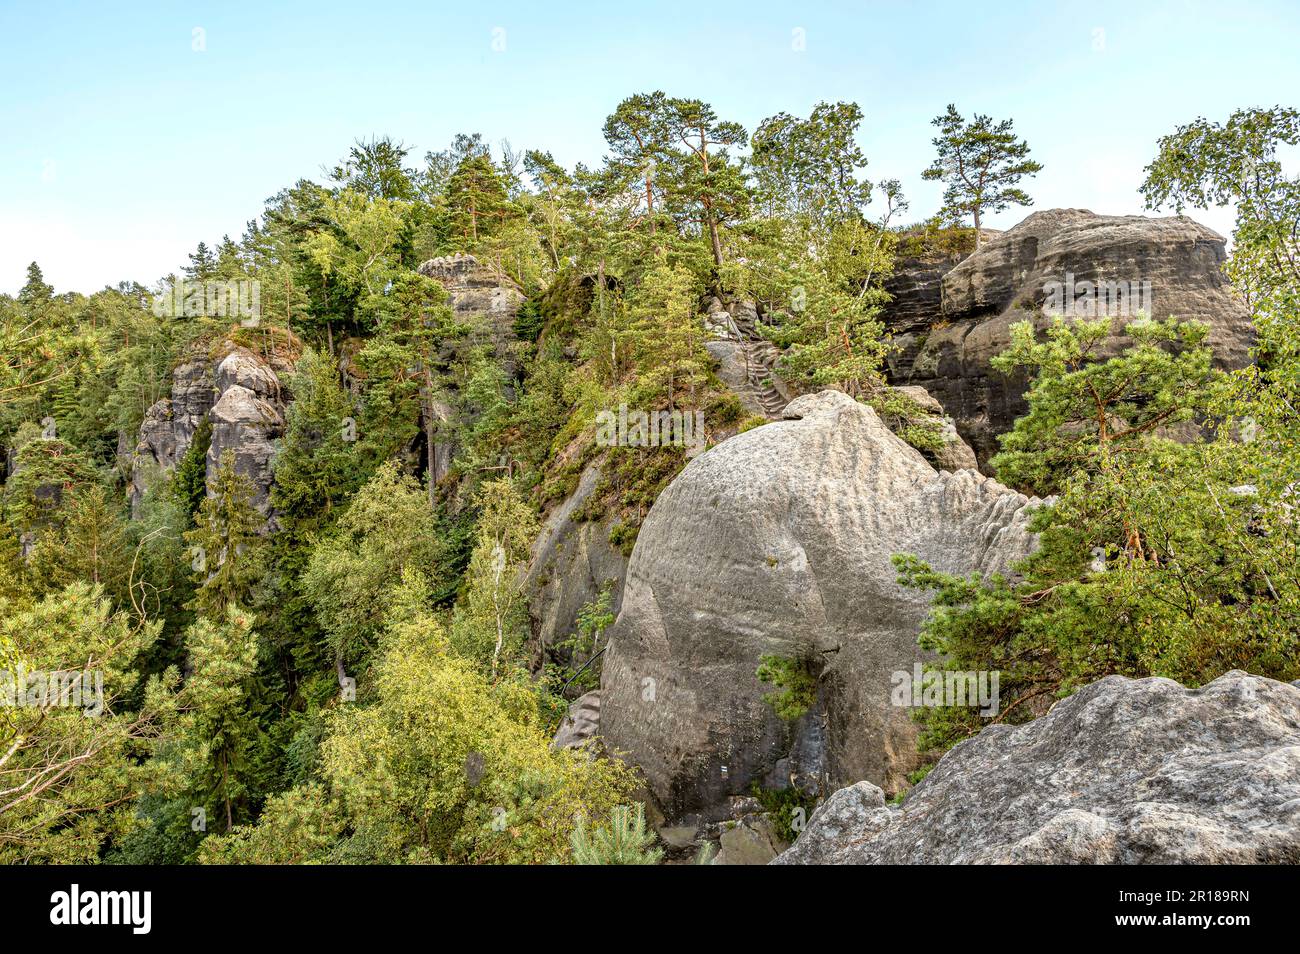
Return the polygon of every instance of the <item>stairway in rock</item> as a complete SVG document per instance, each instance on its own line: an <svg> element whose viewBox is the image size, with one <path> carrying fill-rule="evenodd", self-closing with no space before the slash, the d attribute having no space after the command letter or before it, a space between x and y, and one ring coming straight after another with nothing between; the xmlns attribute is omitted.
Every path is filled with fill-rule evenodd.
<svg viewBox="0 0 1300 954"><path fill-rule="evenodd" d="M716 323L726 329L724 335L738 344L744 357L746 376L746 388L767 417L778 420L790 398L780 383L776 368L781 356L780 349L760 335L756 326L758 315L751 303L734 303L730 309L724 309L719 302L710 312Z"/></svg>

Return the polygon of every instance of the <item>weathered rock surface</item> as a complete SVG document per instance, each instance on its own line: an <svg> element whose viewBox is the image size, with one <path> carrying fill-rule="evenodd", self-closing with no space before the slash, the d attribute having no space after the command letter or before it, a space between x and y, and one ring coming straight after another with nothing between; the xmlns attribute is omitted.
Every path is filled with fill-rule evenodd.
<svg viewBox="0 0 1300 954"><path fill-rule="evenodd" d="M206 460L206 468L209 481L215 476L225 451L233 453L235 471L248 479L254 488L252 504L267 520L266 531L274 530L276 526L270 500L270 490L273 482L272 463L285 426L284 412L286 395L279 373L258 355L242 347L233 347L218 363L214 374L219 396L210 413L212 433Z"/></svg>
<svg viewBox="0 0 1300 954"><path fill-rule="evenodd" d="M776 346L760 337L756 324L761 320L756 303L749 301L734 301L725 305L716 296L709 303L704 322L710 337L704 346L717 364L717 372L721 381L737 395L746 411L752 415L778 419L794 393L775 370L782 353Z"/></svg>
<svg viewBox="0 0 1300 954"><path fill-rule="evenodd" d="M725 827L719 836L719 849L711 864L725 866L748 865L761 865L770 863L786 846L775 833L769 820L762 816L754 818L748 818Z"/></svg>
<svg viewBox="0 0 1300 954"><path fill-rule="evenodd" d="M1028 382L1022 377L1007 378L991 369L990 359L1008 346L1011 324L1028 319L1043 327L1050 323L1048 284L1073 276L1075 282L1151 282L1151 318L1175 317L1204 321L1211 326L1210 344L1220 367L1235 368L1246 364L1253 333L1246 307L1234 294L1222 271L1226 242L1220 235L1186 217L1100 216L1084 210L1057 209L1034 213L1009 231L987 239L981 249L955 264L950 256L917 263L914 277L905 263L890 281L898 297L884 313L899 350L889 359L892 383L921 385L938 399L983 462L997 450L996 436L1006 431L1027 408L1022 397ZM934 305L935 277L939 274L940 303L927 322L924 313ZM1126 340L1117 334L1115 350Z"/></svg>
<svg viewBox="0 0 1300 954"><path fill-rule="evenodd" d="M513 338L513 321L525 297L511 280L478 261L472 254L459 254L431 259L419 265L417 271L421 274L439 280L447 290L449 303L457 316L473 322L485 316L507 334Z"/></svg>
<svg viewBox="0 0 1300 954"><path fill-rule="evenodd" d="M693 813L712 814L734 793L748 793L754 783L777 788L812 778L833 786L864 777L896 790L913 767L915 726L905 710L889 705L890 676L920 659L916 636L928 605L925 596L898 586L891 556L911 552L950 573L1002 571L1031 551L1034 541L1026 527L1031 501L974 472L940 474L913 449L892 434L872 410L837 391L795 398L782 420L739 434L695 458L660 496L641 528L602 674L601 734L608 746L641 767L669 819ZM754 672L764 654L807 660L818 676L817 702L794 726L775 715Z"/></svg>
<svg viewBox="0 0 1300 954"><path fill-rule="evenodd" d="M629 557L609 542L612 522L609 517L593 520L578 518L600 482L601 471L594 463L584 471L574 492L549 514L532 548L532 559L525 580L533 626L533 632L539 652L546 653L559 641L577 631L577 616L584 605L596 599L604 585L610 586L612 612L617 613L620 606Z"/></svg>
<svg viewBox="0 0 1300 954"><path fill-rule="evenodd" d="M429 259L418 266L418 273L439 281L447 291L448 301L457 319L470 330L464 345L471 347L491 346L495 360L503 370L508 381L513 382L517 367L514 345L517 340L514 322L526 297L512 280L468 253ZM422 430L434 435L430 442L434 445L428 453L428 464L435 484L449 472L456 447L446 436L452 429L449 425L457 417L457 410L445 402L435 402L433 421L422 421ZM448 365L456 358L459 345L445 344L439 359ZM471 407L469 417L475 415Z"/></svg>
<svg viewBox="0 0 1300 954"><path fill-rule="evenodd" d="M196 430L215 402L214 384L211 364L205 355L196 353L174 369L170 397L160 400L146 410L130 462L130 478L128 493L133 515L138 516L145 492L172 470L189 448Z"/></svg>
<svg viewBox="0 0 1300 954"><path fill-rule="evenodd" d="M778 864L1044 863L1300 863L1300 687L1233 671L1194 691L1169 680L1108 677L1059 702L1044 717L1022 726L991 726L951 750L898 808L886 808L882 790L866 781L838 791L817 810L795 845L776 859Z"/></svg>
<svg viewBox="0 0 1300 954"><path fill-rule="evenodd" d="M236 470L254 484L254 504L267 520L266 530L276 529L269 499L276 442L284 431L284 409L290 396L285 386L293 363L277 355L267 359L243 346L227 345L216 362L198 351L174 370L171 396L152 405L145 414L130 465L128 493L134 515L138 516L145 492L173 469L190 448L199 425L206 418L213 428L204 464L209 481L214 477L226 449L234 453Z"/></svg>
<svg viewBox="0 0 1300 954"><path fill-rule="evenodd" d="M598 734L600 713L600 691L596 690L582 695L571 704L552 741L552 747L556 749L573 748L580 747Z"/></svg>

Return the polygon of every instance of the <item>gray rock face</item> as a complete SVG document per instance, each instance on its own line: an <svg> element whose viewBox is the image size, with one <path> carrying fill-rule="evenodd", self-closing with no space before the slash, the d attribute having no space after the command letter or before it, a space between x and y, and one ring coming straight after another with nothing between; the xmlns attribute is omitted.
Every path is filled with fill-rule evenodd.
<svg viewBox="0 0 1300 954"><path fill-rule="evenodd" d="M269 496L273 481L272 463L277 447L276 441L284 434L284 407L280 377L260 357L244 348L235 347L219 363L214 374L220 396L211 410L212 434L206 460L207 477L212 480L227 449L233 453L236 472L247 478L254 487L253 505L267 520L266 530L276 529Z"/></svg>
<svg viewBox="0 0 1300 954"><path fill-rule="evenodd" d="M710 301L704 321L711 338L704 345L717 364L717 373L720 379L740 400L748 414L778 419L794 394L776 370L782 353L775 345L759 336L757 324L761 320L756 303L749 301L734 301L725 305L716 297Z"/></svg>
<svg viewBox="0 0 1300 954"><path fill-rule="evenodd" d="M806 830L775 864L1040 863L1300 863L1300 688L1233 670L1195 691L1169 680L1108 677L1059 702L1046 716L1022 726L992 726L949 751L899 808L886 808L882 791L866 781L838 791L814 813Z"/></svg>
<svg viewBox="0 0 1300 954"><path fill-rule="evenodd" d="M559 749L580 747L598 734L599 728L601 695L599 689L580 696L571 704L552 741L552 748Z"/></svg>
<svg viewBox="0 0 1300 954"><path fill-rule="evenodd" d="M719 849L711 864L725 866L748 865L761 865L770 863L786 846L774 832L770 823L765 817L744 819L723 829L719 838Z"/></svg>
<svg viewBox="0 0 1300 954"><path fill-rule="evenodd" d="M196 354L174 369L170 397L158 401L146 411L130 463L130 479L128 490L133 515L138 515L146 491L171 471L188 450L197 427L213 406L215 398L212 368L205 356Z"/></svg>
<svg viewBox="0 0 1300 954"><path fill-rule="evenodd" d="M618 613L629 559L610 543L611 519L581 520L576 518L600 482L600 469L592 464L583 473L575 491L549 514L532 548L532 559L525 581L532 617L533 631L539 651L544 652L577 630L577 617L583 606L597 598L602 587L608 582L611 588L611 610Z"/></svg>
<svg viewBox="0 0 1300 954"><path fill-rule="evenodd" d="M1245 365L1254 336L1246 307L1231 291L1221 267L1225 259L1225 239L1187 217L1100 216L1084 210L1058 209L1034 213L1012 229L986 240L980 250L954 265L948 258L919 264L912 281L905 263L892 280L900 297L885 312L899 350L889 361L893 383L922 385L939 400L983 462L997 450L996 435L1005 432L1024 411L1024 378L1007 378L991 369L990 359L1008 346L1011 324L1028 319L1043 327L1050 323L1048 284L1073 278L1077 287L1084 282L1150 282L1150 318L1198 319L1211 325L1210 343L1220 367L1233 368ZM922 316L933 303L932 289L939 272L940 306L927 323ZM1118 349L1126 339L1117 334L1114 347Z"/></svg>
<svg viewBox="0 0 1300 954"><path fill-rule="evenodd" d="M469 254L459 254L426 260L417 267L419 273L439 281L447 291L448 301L457 319L469 328L468 347L491 346L495 359L510 381L515 377L517 364L513 346L517 339L514 324L525 296L512 280ZM422 421L422 429L433 435L429 462L435 484L448 473L457 447L450 440L439 440L438 435L445 435L449 429L445 426L455 415L453 408L439 402L431 421ZM459 346L444 345L439 359L448 364L455 360Z"/></svg>
<svg viewBox="0 0 1300 954"><path fill-rule="evenodd" d="M507 278L497 273L471 255L463 254L430 259L419 265L417 271L421 274L439 280L447 290L449 303L458 316L469 319L486 316L496 325L503 325L508 334L513 338L513 321L524 298L522 292Z"/></svg>
<svg viewBox="0 0 1300 954"><path fill-rule="evenodd" d="M698 456L659 497L640 530L602 675L601 733L607 744L640 767L668 817L713 813L731 794L748 793L753 783L779 788L809 778L836 785L864 777L896 789L915 765L913 720L889 703L890 675L922 658L916 641L927 598L898 586L891 556L913 552L945 572L1002 571L1031 551L1034 541L1026 526L1032 501L970 471L942 475L885 427L873 411L837 391L795 398L780 421L739 434ZM817 674L817 703L793 725L775 715L754 673L764 653L806 661Z"/></svg>

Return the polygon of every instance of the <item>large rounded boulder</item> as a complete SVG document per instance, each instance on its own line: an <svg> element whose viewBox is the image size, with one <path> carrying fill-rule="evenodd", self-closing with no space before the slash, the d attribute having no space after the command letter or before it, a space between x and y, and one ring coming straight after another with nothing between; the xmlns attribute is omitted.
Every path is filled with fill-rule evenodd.
<svg viewBox="0 0 1300 954"><path fill-rule="evenodd" d="M695 458L659 497L640 530L602 675L601 734L608 745L644 771L651 791L669 817L725 815L731 797L763 788L832 786L865 778L896 791L915 764L915 725L907 709L890 704L892 677L923 658L916 641L927 607L926 595L899 586L891 557L914 553L939 570L954 573L1006 571L1034 547L1026 524L1034 502L971 470L942 474L890 431L870 408L839 392L827 391L793 400L780 420L737 435ZM755 676L764 655L792 661L816 678L807 713L793 720L764 698L774 690Z"/></svg>

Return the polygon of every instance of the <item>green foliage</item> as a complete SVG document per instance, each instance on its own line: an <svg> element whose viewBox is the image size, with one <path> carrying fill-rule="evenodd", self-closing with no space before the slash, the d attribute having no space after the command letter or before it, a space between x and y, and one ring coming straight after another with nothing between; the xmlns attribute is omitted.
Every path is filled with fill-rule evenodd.
<svg viewBox="0 0 1300 954"><path fill-rule="evenodd" d="M172 492L190 519L197 514L207 494L206 469L206 458L211 439L211 421L205 416L197 426L190 444L172 472L171 482Z"/></svg>
<svg viewBox="0 0 1300 954"><path fill-rule="evenodd" d="M118 608L126 604L132 554L127 545L127 526L119 504L114 503L102 487L91 485L66 504L63 521L40 537L30 556L29 574L40 594L58 591L79 580L98 585Z"/></svg>
<svg viewBox="0 0 1300 954"><path fill-rule="evenodd" d="M37 535L60 524L65 517L70 498L98 482L93 468L82 453L59 440L25 436L21 433L18 437L17 463L13 473L4 485L4 518L17 532Z"/></svg>
<svg viewBox="0 0 1300 954"><path fill-rule="evenodd" d="M797 720L809 711L816 702L817 690L817 676L808 660L783 657L772 654L761 655L755 675L759 681L773 686L775 691L767 693L764 698L779 717L788 720Z"/></svg>
<svg viewBox="0 0 1300 954"><path fill-rule="evenodd" d="M702 318L713 302L756 301L760 333L781 350L778 371L795 392L834 386L873 406L896 434L930 452L942 446L944 421L885 385L887 279L900 256L936 262L969 253L986 213L1029 201L1018 182L1038 169L1008 122L941 116L933 177L947 185L942 215L901 231L893 221L907 208L896 181L869 182L856 103L818 103L805 118L782 113L759 124L745 160L746 131L702 101L653 92L626 97L604 123L605 161L568 170L543 151L520 155L467 133L416 163L407 145L384 137L356 143L319 183L301 179L273 197L241 238L199 243L184 280L258 280L263 323L155 311L181 278L58 295L33 263L18 296L0 296L0 440L10 457L0 525L0 664L104 668L107 710L94 720L65 709L0 708L0 756L25 739L0 766L0 861L283 863L658 861L622 763L549 749L562 682L600 651L614 613L608 584L579 612L576 630L536 671L523 578L540 513L571 494L591 464L602 476L574 520L601 520L611 544L629 555L650 507L688 461L682 448L602 448L591 439L596 413L615 406L703 410L712 438L761 424L715 376ZM995 459L1001 479L1057 499L1036 516L1042 549L1010 578L957 579L903 559L900 576L937 597L922 640L953 668L1001 670L1002 722L1030 718L1056 697L1109 672L1170 675L1196 685L1231 667L1295 679L1298 541L1291 508L1300 473L1295 227L1300 195L1276 157L1300 139L1293 109L1237 111L1222 125L1199 120L1162 139L1143 191L1152 205L1234 204L1239 216L1229 274L1249 300L1261 332L1257 364L1227 375L1210 372L1204 328L1177 322L1140 322L1120 339L1102 322L1016 328L1002 370L1031 377L1029 408ZM210 424L203 420L168 482L146 493L129 522L118 491L138 465L129 452L145 414L164 415L178 367L218 357L233 343L296 365L274 468L270 533L228 456L207 482ZM440 282L415 271L422 258L462 251L517 284L527 297L512 319L457 317ZM816 662L765 655L757 668L776 713L794 720L816 703ZM968 709L924 711L924 744L940 748L986 724ZM783 836L791 838L797 792L759 794ZM576 694L599 680L595 663L568 686Z"/></svg>
<svg viewBox="0 0 1300 954"><path fill-rule="evenodd" d="M253 487L250 481L236 471L233 451L227 450L222 456L219 466L197 515L194 528L184 533L197 585L194 601L195 609L216 615L224 613L229 603L248 604L258 571L259 529L263 523L262 517L252 505Z"/></svg>
<svg viewBox="0 0 1300 954"><path fill-rule="evenodd" d="M267 802L257 824L236 826L229 834L213 835L203 841L198 860L204 864L317 864L330 862L332 852L343 835L346 822L341 807L320 784L310 783L271 797Z"/></svg>
<svg viewBox="0 0 1300 954"><path fill-rule="evenodd" d="M775 834L786 843L792 844L797 838L816 806L816 801L797 788L793 787L782 789L764 788L755 783L751 791L769 815Z"/></svg>
<svg viewBox="0 0 1300 954"><path fill-rule="evenodd" d="M600 641L604 631L615 622L616 616L612 609L614 580L606 580L601 585L596 597L583 604L576 617L577 631L557 642L556 649L568 655L569 663L559 674L560 683L568 687L567 697L573 698L599 687L600 677L600 666L595 654L601 649Z"/></svg>
<svg viewBox="0 0 1300 954"><path fill-rule="evenodd" d="M1031 206L1033 200L1016 184L1025 176L1041 172L1042 164L1028 158L1029 149L1025 141L1016 139L1011 119L994 122L990 117L976 114L968 123L951 103L945 113L932 121L941 134L932 141L937 151L936 160L921 174L925 180L942 180L945 184L942 214L959 224L968 215L972 217L978 249L982 218L986 213L1003 211L1011 205Z"/></svg>
<svg viewBox="0 0 1300 954"><path fill-rule="evenodd" d="M466 577L465 593L452 618L451 645L463 657L477 662L494 676L507 662L516 661L530 632L527 601L522 584L532 542L536 534L537 518L510 478L484 482L478 495L479 516L474 547Z"/></svg>
<svg viewBox="0 0 1300 954"><path fill-rule="evenodd" d="M818 103L806 121L782 112L764 121L753 136L752 159L758 201L769 218L781 215L802 224L811 231L828 230L832 224L856 219L870 200L872 185L860 176L868 161L854 138L864 115L857 103L822 103Z"/></svg>
<svg viewBox="0 0 1300 954"><path fill-rule="evenodd" d="M663 850L654 847L655 835L647 830L642 803L616 806L610 813L609 822L588 830L586 819L581 817L570 836L574 863L581 865L656 865L662 860Z"/></svg>
<svg viewBox="0 0 1300 954"><path fill-rule="evenodd" d="M1300 294L1300 261L1296 249L1297 228L1300 223L1300 176L1287 176L1277 156L1279 148L1300 145L1300 110L1282 107L1235 110L1224 124L1214 123L1202 118L1178 128L1173 134L1159 138L1157 157L1146 167L1147 177L1141 188L1149 209L1171 206L1181 213L1186 206L1205 208L1234 204L1236 211L1232 256L1226 269L1237 291L1245 296L1259 324L1283 321L1294 316Z"/></svg>
<svg viewBox="0 0 1300 954"><path fill-rule="evenodd" d="M476 666L454 654L440 626L419 612L393 624L384 634L367 703L338 708L322 750L324 775L350 817L355 858L383 862L545 862L566 859L575 813L603 815L625 798L631 784L629 773L617 763L551 749L532 690L514 677L490 683Z"/></svg>
<svg viewBox="0 0 1300 954"><path fill-rule="evenodd" d="M1203 324L1139 319L1123 328L1131 343L1117 356L1104 361L1104 349L1112 339L1112 318L1070 320L1055 318L1043 342L1038 340L1031 322L1014 324L1009 348L993 359L993 368L1007 374L1026 368L1035 377L1026 396L1030 409L1001 440L1003 450L991 463L1001 481L1041 496L1058 492L1067 476L1081 469L1092 471L1106 466L1109 458L1127 453L1148 437L1171 430L1206 410L1216 378L1204 343L1209 329Z"/></svg>
<svg viewBox="0 0 1300 954"><path fill-rule="evenodd" d="M123 699L135 690L139 677L132 663L158 637L159 625L141 623L113 610L98 588L79 581L24 608L0 603L0 691L26 702L0 708L0 847L0 863L87 863L95 861L108 840L129 831L134 823L131 800L140 791L156 738L174 715L174 673L149 685L140 706L127 710ZM46 681L27 681L54 672L79 673L78 682L62 681L65 691L76 686L77 694L48 693Z"/></svg>
<svg viewBox="0 0 1300 954"><path fill-rule="evenodd" d="M186 645L189 651L190 672L180 697L185 710L179 740L167 754L184 778L183 786L191 805L205 806L212 820L222 819L226 831L249 817L253 797L252 752L259 732L251 704L252 677L257 665L258 647L250 613L231 603L219 622L201 616L186 633Z"/></svg>
<svg viewBox="0 0 1300 954"><path fill-rule="evenodd" d="M865 400L877 413L892 432L920 451L940 451L945 445L944 420L901 391L893 388L878 390Z"/></svg>
<svg viewBox="0 0 1300 954"><path fill-rule="evenodd" d="M358 430L351 399L338 383L336 371L331 362L308 349L300 360L290 387L295 399L287 409L286 432L275 462L271 500L283 528L302 536L329 521L336 508L360 487L360 463L357 451Z"/></svg>
<svg viewBox="0 0 1300 954"><path fill-rule="evenodd" d="M390 588L401 579L404 568L418 569L436 578L443 551L435 519L422 490L414 480L400 473L396 465L389 462L377 470L373 477L358 491L332 533L316 542L302 577L302 588L326 635L331 655L344 666L362 662L373 646L387 614Z"/></svg>
<svg viewBox="0 0 1300 954"><path fill-rule="evenodd" d="M1012 433L1015 473L1050 479L1060 496L1037 513L1030 527L1040 534L1038 551L1016 568L1017 577L963 578L935 571L912 557L896 557L900 583L935 594L920 645L942 655L945 669L999 671L1000 721L1020 722L1043 712L1050 701L1107 675L1165 676L1195 687L1235 668L1290 682L1300 674L1300 587L1296 554L1300 549L1289 497L1297 468L1294 373L1262 380L1254 369L1233 376L1229 387L1208 387L1204 353L1153 354L1141 337L1124 355L1076 368L1077 338L1063 328L1048 344L1018 343L1039 355L1029 417ZM985 724L973 709L920 709L924 746L944 748ZM1171 421L1190 411L1217 422L1210 436L1175 444L1144 423ZM1074 426L1091 416L1094 390L1129 415L1115 427L1101 417L1092 431ZM1159 341L1185 334L1194 350L1202 332L1172 324L1146 329ZM1248 440L1240 439L1241 421L1249 421Z"/></svg>

